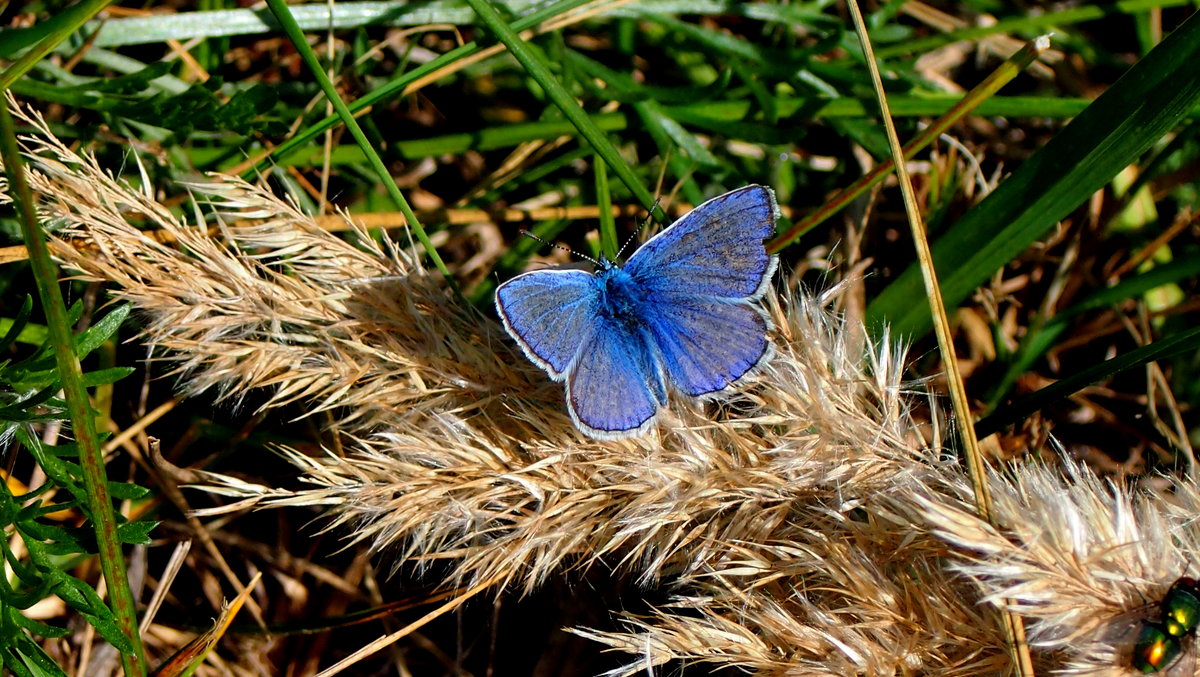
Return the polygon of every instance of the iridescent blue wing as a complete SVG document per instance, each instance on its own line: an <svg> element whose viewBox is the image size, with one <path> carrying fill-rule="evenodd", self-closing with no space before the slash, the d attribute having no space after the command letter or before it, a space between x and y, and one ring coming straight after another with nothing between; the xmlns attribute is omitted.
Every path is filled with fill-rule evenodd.
<svg viewBox="0 0 1200 677"><path fill-rule="evenodd" d="M643 290L642 319L657 348L665 371L677 389L689 395L698 396L723 390L750 371L770 350L765 334L770 327L766 314L753 304L767 291L776 262L767 252L764 241L773 234L777 209L773 194L768 188L752 185L726 193L702 204L646 243L633 255L625 269Z"/></svg>
<svg viewBox="0 0 1200 677"><path fill-rule="evenodd" d="M653 315L644 321L658 348L664 368L677 389L687 395L699 396L724 390L748 372L768 354L770 345L765 335L771 325L763 310L745 301L730 301L691 295L657 296L653 300Z"/></svg>
<svg viewBox="0 0 1200 677"><path fill-rule="evenodd" d="M584 341L592 332L597 318L600 292L595 275L579 270L539 270L520 275L501 285L496 292L496 307L507 331L517 342L530 360L549 373L553 380L562 380Z"/></svg>
<svg viewBox="0 0 1200 677"><path fill-rule="evenodd" d="M666 399L666 391L657 361L644 333L622 322L602 318L580 349L578 358L567 376L567 394L568 408L577 427L590 436L601 439L613 439L639 434L649 426L654 416Z"/></svg>
<svg viewBox="0 0 1200 677"><path fill-rule="evenodd" d="M764 186L750 185L714 198L700 205L645 243L630 259L623 269L648 291L672 294L686 294L731 299L760 298L765 291L777 261L766 252L764 241L773 235L777 209L772 191Z"/></svg>

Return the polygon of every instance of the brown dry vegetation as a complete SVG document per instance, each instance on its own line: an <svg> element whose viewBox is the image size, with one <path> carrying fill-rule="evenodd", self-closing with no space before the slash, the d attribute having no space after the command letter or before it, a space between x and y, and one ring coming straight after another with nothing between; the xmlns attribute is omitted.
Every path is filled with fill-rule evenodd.
<svg viewBox="0 0 1200 677"><path fill-rule="evenodd" d="M144 635L154 664L190 640L255 573L264 574L245 612L197 675L312 674L412 622L422 623L356 660L346 674L634 675L649 671L773 675L986 675L1012 669L997 609L1006 608L1025 618L1039 673L1128 674L1131 639L1162 593L1198 559L1200 496L1193 479L1130 476L1189 450L1184 415L1158 369L1079 393L1048 416L1101 427L1100 433L1064 426L1054 442L1038 418L989 442L996 527L978 518L963 466L948 448L956 423L944 417L937 359L922 343L916 360L886 334L872 336L861 319L873 272L896 258L897 198L876 191L824 241L788 258L769 301L776 355L746 387L715 403L673 402L662 423L645 437L616 442L590 441L575 430L562 404L562 389L524 359L492 315L462 302L403 235L395 241L369 233L345 213L342 236L269 190L220 173L197 177L174 193L138 187L89 154L60 142L40 111L14 102L14 111L33 132L23 139L42 217L55 231L55 253L74 279L134 306L140 332L121 354L147 358L145 377L125 392L138 421L114 415L111 476L153 486L158 498L137 508L162 520L152 547L136 549L130 567L142 581L141 599L164 598ZM998 344L1017 340L1039 311L1080 293L1073 271L1083 257L1110 273L1138 256L1129 250L1087 248L1105 210L1102 195L1091 208L999 274L960 313L957 328L968 383L988 383ZM1101 352L1145 339L1160 313L1133 305L1097 312L1016 387L1020 393ZM485 281L509 233L479 222L436 240L460 282ZM78 624L69 638L45 644L75 674L106 674L115 657ZM976 158L949 146L913 165L919 175L960 174L962 201L991 187ZM961 134L998 176L1013 133L978 120ZM967 54L949 50L927 75L951 79ZM181 542L194 543L180 573L167 575L169 553ZM490 180L468 154L457 169L480 184ZM922 200L941 189L933 179L917 178ZM430 208L446 206L442 197L417 191ZM1187 220L1175 236L1195 238L1195 225ZM1120 435L1112 449L1088 441ZM1025 144L1045 131L1031 126Z"/></svg>

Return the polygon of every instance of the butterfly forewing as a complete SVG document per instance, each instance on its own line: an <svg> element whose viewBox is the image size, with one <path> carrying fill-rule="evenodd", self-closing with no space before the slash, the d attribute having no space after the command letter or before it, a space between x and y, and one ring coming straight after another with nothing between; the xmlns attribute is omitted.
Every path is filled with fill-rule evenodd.
<svg viewBox="0 0 1200 677"><path fill-rule="evenodd" d="M544 270L523 274L501 285L496 291L496 305L506 329L518 342L527 356L556 380L561 380L588 335L592 333L599 300L599 290L595 276L581 270Z"/></svg>
<svg viewBox="0 0 1200 677"><path fill-rule="evenodd" d="M773 235L777 208L772 191L761 186L751 185L714 198L697 207L643 245L630 259L624 270L648 289L674 294L693 294L711 297L739 299L761 296L775 266L775 259L767 254L763 241Z"/></svg>
<svg viewBox="0 0 1200 677"><path fill-rule="evenodd" d="M666 394L659 370L643 334L621 323L602 318L597 321L596 329L582 344L578 359L567 378L567 396L569 409L577 425L590 435L604 439L626 436L639 429L651 419L665 400Z"/></svg>

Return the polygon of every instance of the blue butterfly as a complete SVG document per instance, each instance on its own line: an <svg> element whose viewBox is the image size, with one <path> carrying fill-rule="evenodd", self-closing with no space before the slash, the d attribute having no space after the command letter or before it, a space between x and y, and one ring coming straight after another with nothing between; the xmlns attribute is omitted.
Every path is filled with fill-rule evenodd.
<svg viewBox="0 0 1200 677"><path fill-rule="evenodd" d="M764 241L773 235L778 209L771 189L751 184L706 201L649 240L633 254L623 268L602 258L596 273L566 269L539 270L519 275L498 287L495 304L506 329L533 363L546 371L554 381L565 381L568 408L575 425L590 437L607 440L642 434L648 429L667 398L668 387L688 396L698 397L721 391L736 383L767 356L771 348L765 333L772 327L765 311L757 303L768 289L778 260L767 253Z"/></svg>

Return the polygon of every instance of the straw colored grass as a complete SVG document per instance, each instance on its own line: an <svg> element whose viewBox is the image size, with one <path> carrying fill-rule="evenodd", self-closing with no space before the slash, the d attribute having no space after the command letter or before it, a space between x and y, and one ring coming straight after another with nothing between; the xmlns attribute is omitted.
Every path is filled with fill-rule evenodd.
<svg viewBox="0 0 1200 677"><path fill-rule="evenodd" d="M320 229L294 206L238 179L216 176L189 184L193 207L187 220L60 144L34 113L17 112L40 133L25 140L44 217L56 228L58 257L80 277L111 283L113 295L138 307L145 340L185 395L209 394L234 403L251 390L267 392L264 409L302 402L309 415L324 412L342 437L344 453L312 457L281 449L307 483L305 490L285 490L209 473L205 490L239 499L230 509L317 505L349 542L366 542L394 565L453 561L446 586L497 580L496 588L528 591L571 570L595 567L675 592L674 600L643 615L625 614L622 631L575 630L630 656L622 675L674 660L740 667L761 675L997 674L1009 666L993 602L1006 598L1027 619L1045 669L1083 672L1127 665L1129 640L1114 628L1136 626L1146 606L1195 560L1194 516L1200 508L1194 485L1180 483L1170 503L1157 494L1136 497L1069 463L1066 471L1032 465L996 476L992 487L1003 534L975 518L962 470L910 413L915 392L902 382L903 353L887 340L871 341L860 324L836 312L844 286L818 297L790 288L771 301L776 354L749 385L717 403L675 402L649 436L614 442L590 441L572 427L560 388L520 355L494 318L461 304L409 249L360 235L353 245ZM169 234L171 243L156 242L129 223L130 215Z"/></svg>

